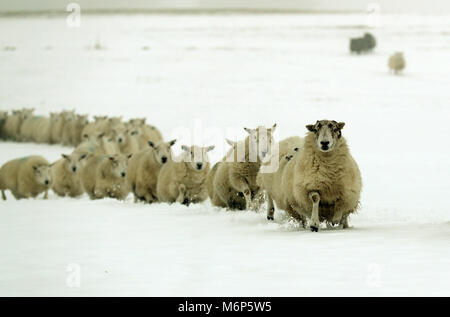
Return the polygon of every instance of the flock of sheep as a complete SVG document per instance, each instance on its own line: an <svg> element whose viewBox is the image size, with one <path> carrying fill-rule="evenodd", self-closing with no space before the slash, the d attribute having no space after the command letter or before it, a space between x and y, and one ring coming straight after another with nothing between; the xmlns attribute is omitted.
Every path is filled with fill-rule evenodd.
<svg viewBox="0 0 450 317"><path fill-rule="evenodd" d="M364 52L371 52L376 46L376 40L374 36L370 33L364 33L363 37L357 38L350 38L350 51L353 53L360 54ZM396 52L390 56L388 60L388 64L389 70L395 74L400 73L406 66L406 62L404 56L402 52Z"/></svg>
<svg viewBox="0 0 450 317"><path fill-rule="evenodd" d="M339 225L348 228L348 216L358 209L362 184L359 168L350 153L342 131L345 123L325 120L318 121L313 125L308 125L306 138L291 137L276 143L272 138L277 125L267 128L262 126L252 129L245 128L248 134L244 140L237 142L226 140L232 146L223 159L210 168L208 154L215 146L183 146L180 157L173 157L171 149L177 140L165 142L157 127L146 124L145 119L131 119L126 122L119 117L95 117L91 123L87 117L68 111L53 113L48 117L35 116L32 109L23 109L11 112L0 112L0 138L8 140L70 145L76 147L71 154L62 154L62 158L52 163L40 156L32 156L15 159L4 164L0 170L0 187L2 198L6 200L5 190L10 190L16 199L35 197L43 192L46 199L50 189L60 196L77 197L85 193L92 199L111 198L122 200L133 192L134 201L179 203L187 205L204 201L209 197L213 205L233 210L258 209L267 197L267 218L273 221L275 205L306 226L308 219L310 229L317 232L322 221L328 226ZM275 161L279 167L271 171L265 168Z"/></svg>

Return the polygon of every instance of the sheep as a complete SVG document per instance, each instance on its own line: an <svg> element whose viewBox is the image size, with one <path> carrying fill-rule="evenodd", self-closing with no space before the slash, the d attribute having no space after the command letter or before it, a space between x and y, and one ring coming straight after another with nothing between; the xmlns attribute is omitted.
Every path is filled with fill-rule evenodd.
<svg viewBox="0 0 450 317"><path fill-rule="evenodd" d="M6 200L5 190L9 189L16 199L35 197L44 192L44 199L48 199L48 192L52 181L49 162L44 158L40 156L30 156L12 160L4 164L0 169L0 189L2 193L2 199Z"/></svg>
<svg viewBox="0 0 450 317"><path fill-rule="evenodd" d="M82 140L82 131L88 123L88 115L76 115L72 118L69 118L65 126L63 131L61 143L64 145L71 145L76 146L80 144Z"/></svg>
<svg viewBox="0 0 450 317"><path fill-rule="evenodd" d="M87 158L85 165L80 174L81 183L84 190L92 200L108 197L123 200L127 197L130 191L126 176L130 156L121 155L115 154L117 155L98 155Z"/></svg>
<svg viewBox="0 0 450 317"><path fill-rule="evenodd" d="M267 198L267 220L274 220L274 201L277 202L277 208L286 210L288 207L284 205L283 194L284 194L280 185L283 176L284 168L303 145L304 140L300 137L294 136L283 140L278 143L278 153L272 153L271 160L278 160L279 162L278 168L275 172L269 173L265 173L259 172L258 174L257 183L260 188L265 191Z"/></svg>
<svg viewBox="0 0 450 317"><path fill-rule="evenodd" d="M6 120L8 116L8 112L6 111L0 111L0 139L6 138L5 137L5 136L3 128Z"/></svg>
<svg viewBox="0 0 450 317"><path fill-rule="evenodd" d="M150 203L158 201L157 192L157 186L158 176L162 166L172 160L171 147L175 144L176 140L172 140L168 142L159 142L155 144L149 140L149 148L142 150L133 156L130 161L128 174L127 178L134 196L134 201L137 202L140 200Z"/></svg>
<svg viewBox="0 0 450 317"><path fill-rule="evenodd" d="M388 65L390 70L394 72L394 74L397 74L402 71L405 67L406 66L406 62L404 56L402 52L396 52L392 55L391 55L388 61Z"/></svg>
<svg viewBox="0 0 450 317"><path fill-rule="evenodd" d="M68 155L62 154L62 158L52 164L51 168L52 178L52 190L59 196L63 197L68 196L74 198L82 195L84 191L81 184L80 175L80 170L82 166L81 161L86 159L87 155L85 154L79 155L75 153L75 154Z"/></svg>
<svg viewBox="0 0 450 317"><path fill-rule="evenodd" d="M62 142L62 138L65 127L67 123L73 119L75 115L73 111L64 111L59 114L52 119L54 119L51 125L51 143L61 144Z"/></svg>
<svg viewBox="0 0 450 317"><path fill-rule="evenodd" d="M256 129L244 129L250 134L243 142L237 143L228 140L228 143L233 146L233 151L227 155L227 159L220 163L215 172L213 183L214 192L213 194L212 203L217 206L225 206L230 209L243 209L242 196L245 198L245 209L250 209L255 206L253 200L259 192L259 187L256 183L257 176L262 161L271 150L273 139L272 135L276 127L275 123L272 128L259 127ZM243 157L239 157L241 153ZM240 150L244 147L243 151Z"/></svg>
<svg viewBox="0 0 450 317"><path fill-rule="evenodd" d="M288 214L300 220L306 218L310 219L310 227L312 231L319 231L320 222L325 221L332 226L338 224L348 229L348 216L358 210L362 183L360 171L356 162L350 154L347 143L341 131L346 123L326 120L322 120L313 125L307 125L308 132L304 140L304 146L300 148L298 152L287 164L284 169L281 185L281 189L284 193L283 202L277 205L286 206Z"/></svg>
<svg viewBox="0 0 450 317"><path fill-rule="evenodd" d="M5 137L12 140L19 141L21 140L20 135L20 130L23 122L31 116L35 109L24 109L12 111L11 115L7 117L3 129Z"/></svg>
<svg viewBox="0 0 450 317"><path fill-rule="evenodd" d="M116 144L119 151L123 154L131 154L139 152L139 144L137 136L129 132L129 131L123 124L112 129L112 133L113 139Z"/></svg>
<svg viewBox="0 0 450 317"><path fill-rule="evenodd" d="M376 41L375 37L371 34L366 32L362 38L354 38L350 39L350 51L359 54L363 52L370 51L374 49L376 45Z"/></svg>
<svg viewBox="0 0 450 317"><path fill-rule="evenodd" d="M85 140L79 145L78 145L75 151L84 153L89 152L92 154L100 155L101 154L119 154L120 152L118 146L111 137L106 137L104 132L98 134L92 133L90 138L86 138L86 135L83 139Z"/></svg>
<svg viewBox="0 0 450 317"><path fill-rule="evenodd" d="M20 129L20 133L21 141L35 142L40 143L49 143L51 138L51 119L46 117L38 116L32 116L23 121Z"/></svg>
<svg viewBox="0 0 450 317"><path fill-rule="evenodd" d="M159 130L155 126L145 124L146 120L144 117L140 119L130 119L127 124L127 126L131 134L138 137L139 147L141 149L147 148L149 140L155 144L158 142L163 140L162 136Z"/></svg>
<svg viewBox="0 0 450 317"><path fill-rule="evenodd" d="M207 152L214 150L214 146L203 147L195 146L190 147L183 145L182 148L183 152L178 159L163 165L158 176L157 187L157 196L159 201L172 203L177 202L187 205L204 201L208 198L208 193L206 187L206 178L208 174L210 166Z"/></svg>

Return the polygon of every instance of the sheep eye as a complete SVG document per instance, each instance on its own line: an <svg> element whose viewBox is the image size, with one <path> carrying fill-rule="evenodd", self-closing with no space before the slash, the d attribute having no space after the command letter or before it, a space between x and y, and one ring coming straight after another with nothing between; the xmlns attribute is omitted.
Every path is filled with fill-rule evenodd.
<svg viewBox="0 0 450 317"><path fill-rule="evenodd" d="M318 129L321 129L322 125L319 123L317 126Z"/></svg>
<svg viewBox="0 0 450 317"><path fill-rule="evenodd" d="M334 127L333 126L330 122L330 124L328 124L328 126L330 129Z"/></svg>

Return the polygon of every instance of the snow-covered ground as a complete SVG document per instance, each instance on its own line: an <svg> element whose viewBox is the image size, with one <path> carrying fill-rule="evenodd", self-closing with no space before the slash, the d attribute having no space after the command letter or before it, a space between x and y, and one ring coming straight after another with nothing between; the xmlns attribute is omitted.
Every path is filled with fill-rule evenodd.
<svg viewBox="0 0 450 317"><path fill-rule="evenodd" d="M362 171L364 184L361 211L351 219L350 230L324 230L316 234L299 228L279 211L273 224L266 221L264 212L229 212L212 207L209 202L189 207L163 204L147 205L109 200L98 201L62 199L51 194L50 201L32 200L0 202L0 295L177 295L181 296L210 295L236 296L321 295L450 295L450 210L447 201L450 183L450 107L450 20L448 16L382 16L381 27L371 30L379 41L374 54L358 56L348 54L348 38L365 33L366 16L362 15L154 15L82 15L82 28L68 28L64 16L0 17L0 110L34 106L39 114L74 107L79 113L137 116L145 116L162 130L165 137L181 137L179 144L192 142L218 145L212 160L220 158L224 135L244 136L243 126L279 124L279 138L306 133L305 125L326 118L347 122L343 132ZM0 147L0 165L10 159L31 154L41 154L52 160L72 149L55 146L1 142ZM402 76L387 73L388 54L398 50L404 51L408 66Z"/></svg>

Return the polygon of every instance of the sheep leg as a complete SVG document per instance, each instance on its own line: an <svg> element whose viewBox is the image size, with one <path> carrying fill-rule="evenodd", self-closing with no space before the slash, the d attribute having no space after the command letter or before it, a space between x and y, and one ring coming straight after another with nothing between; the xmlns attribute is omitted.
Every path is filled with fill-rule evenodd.
<svg viewBox="0 0 450 317"><path fill-rule="evenodd" d="M46 201L48 198L48 190L46 190L44 194L44 197L43 197Z"/></svg>
<svg viewBox="0 0 450 317"><path fill-rule="evenodd" d="M275 212L273 200L271 196L269 195L267 195L268 199L267 216L267 220L274 220L274 210Z"/></svg>
<svg viewBox="0 0 450 317"><path fill-rule="evenodd" d="M2 199L6 201L7 199L5 194L5 190L3 188L1 191L2 195Z"/></svg>
<svg viewBox="0 0 450 317"><path fill-rule="evenodd" d="M179 193L178 194L178 198L177 196L176 202L180 203L181 204L185 203L185 196L186 188L184 184L180 184L178 188Z"/></svg>
<svg viewBox="0 0 450 317"><path fill-rule="evenodd" d="M348 221L348 217L349 215L347 214L345 215L341 218L340 223L341 224L343 225L343 229L347 229L349 226Z"/></svg>
<svg viewBox="0 0 450 317"><path fill-rule="evenodd" d="M315 192L310 192L309 197L312 202L312 211L310 221L310 229L316 233L319 229L320 225L319 212L319 207L320 197L319 193Z"/></svg>

